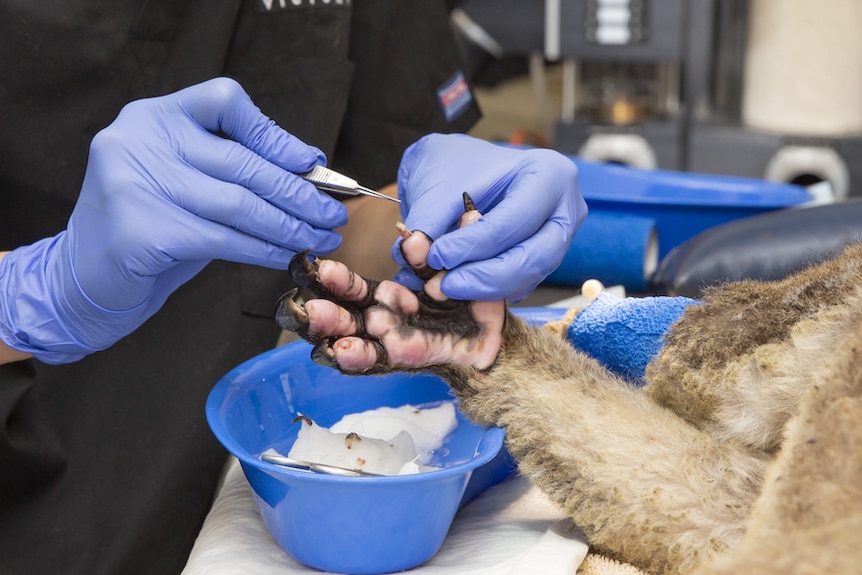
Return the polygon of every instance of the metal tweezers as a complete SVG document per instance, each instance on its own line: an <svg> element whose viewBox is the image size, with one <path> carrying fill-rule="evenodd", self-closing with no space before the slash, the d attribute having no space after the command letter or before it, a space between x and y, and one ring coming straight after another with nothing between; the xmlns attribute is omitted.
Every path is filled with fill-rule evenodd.
<svg viewBox="0 0 862 575"><path fill-rule="evenodd" d="M381 193L369 188L360 185L357 181L332 170L318 165L308 172L300 174L301 177L314 184L318 189L352 196L363 195L395 202L400 203L399 199Z"/></svg>
<svg viewBox="0 0 862 575"><path fill-rule="evenodd" d="M273 453L263 453L258 457L262 460L273 464L291 468L329 475L352 476L369 476L376 477L382 475L357 469L353 469L327 464L310 462L289 457Z"/></svg>

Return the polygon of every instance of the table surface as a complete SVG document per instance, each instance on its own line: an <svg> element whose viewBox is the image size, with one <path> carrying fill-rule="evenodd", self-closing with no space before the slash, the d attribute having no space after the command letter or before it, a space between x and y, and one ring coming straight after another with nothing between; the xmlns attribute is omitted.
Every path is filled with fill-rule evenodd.
<svg viewBox="0 0 862 575"><path fill-rule="evenodd" d="M487 490L459 511L439 552L428 562L407 572L416 575L571 575L584 559L588 549L581 531L522 476L514 476ZM221 487L181 575L313 575L321 572L299 563L282 550L266 531L249 486L236 459L231 458Z"/></svg>

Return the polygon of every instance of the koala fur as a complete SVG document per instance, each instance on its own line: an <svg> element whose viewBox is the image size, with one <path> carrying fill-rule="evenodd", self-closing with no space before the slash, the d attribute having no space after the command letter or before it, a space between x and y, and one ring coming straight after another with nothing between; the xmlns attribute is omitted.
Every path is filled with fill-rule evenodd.
<svg viewBox="0 0 862 575"><path fill-rule="evenodd" d="M508 446L524 474L585 530L593 550L651 573L750 574L862 573L862 246L852 246L840 257L776 282L741 281L715 288L704 297L704 305L690 306L668 332L662 352L647 366L645 388L634 387L561 339L557 331L532 328L505 309L499 351L489 368L438 360L407 365L390 362L393 344L374 343L386 352L369 372L426 370L440 374L454 390L463 412L478 423L504 427ZM478 307L447 307L443 316L450 325L476 319ZM401 328L425 330L431 342L444 327L429 328L413 318ZM475 330L458 329L458 338L475 338ZM403 316L415 313L390 307L389 312ZM312 342L326 339L304 333ZM377 283L368 283L369 293L374 294ZM485 343L475 340L472 349L480 349Z"/></svg>

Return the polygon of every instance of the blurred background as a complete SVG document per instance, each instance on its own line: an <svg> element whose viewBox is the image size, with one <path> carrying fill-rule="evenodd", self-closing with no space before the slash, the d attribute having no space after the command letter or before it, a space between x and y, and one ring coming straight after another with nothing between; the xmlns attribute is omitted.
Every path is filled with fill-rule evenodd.
<svg viewBox="0 0 862 575"><path fill-rule="evenodd" d="M577 287L588 276L623 285L631 292L698 296L707 285L742 278L776 279L830 256L862 238L862 2L851 0L465 0L453 11L453 22L484 117L471 132L475 136L512 144L553 148L573 157L581 170L581 186L592 212L561 268L529 302L544 303L568 292L547 291L548 286ZM574 261L599 239L619 238L618 242ZM804 189L810 196L793 198L794 189ZM610 170L602 173L592 169L593 162Z"/></svg>
<svg viewBox="0 0 862 575"><path fill-rule="evenodd" d="M850 0L469 0L455 10L454 20L485 117L472 133L490 139L549 146L580 157L648 169L665 169L752 177L805 185L825 180L839 199L862 194L862 87L862 2Z"/></svg>

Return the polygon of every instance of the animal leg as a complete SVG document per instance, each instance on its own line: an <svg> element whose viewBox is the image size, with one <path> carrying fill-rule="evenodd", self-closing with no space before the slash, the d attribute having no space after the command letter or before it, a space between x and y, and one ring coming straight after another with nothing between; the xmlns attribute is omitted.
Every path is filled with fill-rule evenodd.
<svg viewBox="0 0 862 575"><path fill-rule="evenodd" d="M744 449L721 443L650 400L648 396L554 336L532 328L507 311L502 302L441 302L427 293L417 294L395 283L366 281L338 263L301 258L297 281L313 292L311 298L288 298L283 304L305 337L316 344L315 358L349 374L382 373L389 371L431 371L440 374L454 390L463 411L476 422L506 428L508 445L523 473L573 517L588 535L593 546L612 556L655 573L685 572L740 544L749 511L758 491L766 461ZM424 259L413 254L407 259L418 267Z"/></svg>

